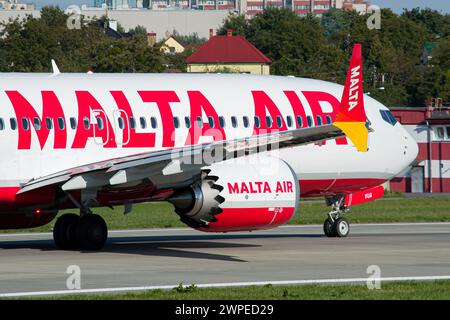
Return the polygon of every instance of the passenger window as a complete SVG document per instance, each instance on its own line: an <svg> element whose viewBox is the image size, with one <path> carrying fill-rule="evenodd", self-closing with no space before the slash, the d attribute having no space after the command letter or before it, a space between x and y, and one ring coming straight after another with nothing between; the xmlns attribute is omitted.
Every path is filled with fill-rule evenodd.
<svg viewBox="0 0 450 320"><path fill-rule="evenodd" d="M64 130L65 128L65 122L64 118L60 117L58 119L58 127L60 130Z"/></svg>
<svg viewBox="0 0 450 320"><path fill-rule="evenodd" d="M130 128L132 129L136 129L136 121L134 117L130 117L129 120Z"/></svg>
<svg viewBox="0 0 450 320"><path fill-rule="evenodd" d="M215 126L214 118L211 116L209 116L208 119L208 121L210 128L214 128Z"/></svg>
<svg viewBox="0 0 450 320"><path fill-rule="evenodd" d="M103 130L104 128L104 126L103 119L99 117L96 118L96 119L98 130Z"/></svg>
<svg viewBox="0 0 450 320"><path fill-rule="evenodd" d="M174 117L173 119L174 123L174 127L176 128L179 128L180 124L179 119L178 117Z"/></svg>
<svg viewBox="0 0 450 320"><path fill-rule="evenodd" d="M154 117L152 117L150 118L151 126L154 130L155 129L157 128L157 119Z"/></svg>
<svg viewBox="0 0 450 320"><path fill-rule="evenodd" d="M224 128L225 126L225 120L223 116L220 116L219 119L219 124L221 128Z"/></svg>
<svg viewBox="0 0 450 320"><path fill-rule="evenodd" d="M319 114L317 117L316 115L316 121L318 126L321 126L322 124L322 118Z"/></svg>
<svg viewBox="0 0 450 320"><path fill-rule="evenodd" d="M146 120L144 117L140 117L140 125L142 129L146 129L147 125Z"/></svg>
<svg viewBox="0 0 450 320"><path fill-rule="evenodd" d="M16 130L17 128L17 120L14 118L10 118L10 125L12 130Z"/></svg>
<svg viewBox="0 0 450 320"><path fill-rule="evenodd" d="M86 116L84 119L83 117L83 121L84 127L87 131L88 130L90 129L90 121Z"/></svg>
<svg viewBox="0 0 450 320"><path fill-rule="evenodd" d="M301 116L297 116L296 119L297 123L297 127L301 128L302 126L303 128L303 118Z"/></svg>
<svg viewBox="0 0 450 320"><path fill-rule="evenodd" d="M40 130L41 128L41 120L39 118L35 117L33 120L33 125L35 129L36 130Z"/></svg>
<svg viewBox="0 0 450 320"><path fill-rule="evenodd" d="M118 123L119 129L123 130L124 128L124 123L125 125L124 120L122 117L118 117Z"/></svg>
<svg viewBox="0 0 450 320"><path fill-rule="evenodd" d="M270 116L266 116L265 118L266 120L267 127L270 128L272 127L272 118Z"/></svg>
<svg viewBox="0 0 450 320"><path fill-rule="evenodd" d="M235 128L238 126L237 119L235 116L232 116L231 119L232 127Z"/></svg>
<svg viewBox="0 0 450 320"><path fill-rule="evenodd" d="M307 121L308 127L311 127L313 124L312 117L311 116L307 116Z"/></svg>
<svg viewBox="0 0 450 320"><path fill-rule="evenodd" d="M4 122L4 121L1 117L0 120L0 131L3 131L5 129Z"/></svg>
<svg viewBox="0 0 450 320"><path fill-rule="evenodd" d="M327 124L331 124L332 122L331 116L329 115L327 115L326 118L326 122Z"/></svg>
<svg viewBox="0 0 450 320"><path fill-rule="evenodd" d="M255 116L254 119L255 126L256 128L260 128L261 126L260 120L259 116Z"/></svg>
<svg viewBox="0 0 450 320"><path fill-rule="evenodd" d="M293 123L292 121L292 117L291 116L287 116L286 118L286 122L288 127L291 128Z"/></svg>
<svg viewBox="0 0 450 320"><path fill-rule="evenodd" d="M53 122L52 118L47 117L46 120L46 127L48 130L52 130L53 128Z"/></svg>
<svg viewBox="0 0 450 320"><path fill-rule="evenodd" d="M243 124L245 128L248 128L249 126L249 118L246 116L244 116L243 119Z"/></svg>
<svg viewBox="0 0 450 320"><path fill-rule="evenodd" d="M191 128L191 124L190 117L187 117L186 115L185 120L186 129L187 127L188 129Z"/></svg>
<svg viewBox="0 0 450 320"><path fill-rule="evenodd" d="M22 118L22 126L24 130L29 130L29 122L27 118Z"/></svg>
<svg viewBox="0 0 450 320"><path fill-rule="evenodd" d="M282 128L283 126L283 122L281 116L277 116L276 119L278 128Z"/></svg>
<svg viewBox="0 0 450 320"><path fill-rule="evenodd" d="M198 128L203 128L203 122L202 117L197 117L196 123Z"/></svg>
<svg viewBox="0 0 450 320"><path fill-rule="evenodd" d="M71 117L69 121L70 121L70 125L72 130L75 130L77 126L77 122L75 118L73 117Z"/></svg>

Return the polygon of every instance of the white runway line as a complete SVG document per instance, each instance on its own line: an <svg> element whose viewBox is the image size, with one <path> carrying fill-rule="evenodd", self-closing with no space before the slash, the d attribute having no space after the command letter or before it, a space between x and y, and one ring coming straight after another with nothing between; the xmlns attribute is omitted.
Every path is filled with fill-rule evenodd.
<svg viewBox="0 0 450 320"><path fill-rule="evenodd" d="M354 278L332 279L291 280L279 281L238 282L225 283L193 284L198 288L219 288L236 287L251 286L278 285L295 285L318 284L333 284L356 283L363 283L377 281L385 282L400 281L421 281L444 280L450 280L450 275L443 276L420 276L398 277L366 278ZM90 289L68 290L45 291L6 293L0 294L0 298L26 297L39 296L52 296L57 295L80 294L112 293L153 290L170 290L179 286L180 285L162 285L158 286L125 287L117 288L100 288ZM188 287L192 284L185 285L182 287Z"/></svg>

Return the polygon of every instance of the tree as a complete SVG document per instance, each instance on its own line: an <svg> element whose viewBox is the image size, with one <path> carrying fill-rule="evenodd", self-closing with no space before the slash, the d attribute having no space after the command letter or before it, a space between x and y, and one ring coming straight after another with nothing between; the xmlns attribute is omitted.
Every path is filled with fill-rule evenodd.
<svg viewBox="0 0 450 320"><path fill-rule="evenodd" d="M0 70L9 72L13 71L24 72L47 72L51 70L50 60L55 58L62 72L85 72L89 69L104 72L159 72L163 70L165 62L165 58L158 48L148 48L146 37L141 37L142 33L135 32L136 37L117 39L108 37L96 21L82 21L81 29L68 29L66 23L68 16L58 8L52 7L44 7L39 18L28 16L22 20L17 19L9 21L0 26Z"/></svg>
<svg viewBox="0 0 450 320"><path fill-rule="evenodd" d="M423 25L430 33L432 38L448 37L450 34L450 15L446 14L444 15L435 10L428 8L423 9L415 8L411 10L403 10L402 16L416 23Z"/></svg>

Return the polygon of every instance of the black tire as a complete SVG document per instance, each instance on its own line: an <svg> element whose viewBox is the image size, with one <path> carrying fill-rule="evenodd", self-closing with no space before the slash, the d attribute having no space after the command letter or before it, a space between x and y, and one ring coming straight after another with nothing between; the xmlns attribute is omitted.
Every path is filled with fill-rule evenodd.
<svg viewBox="0 0 450 320"><path fill-rule="evenodd" d="M348 222L345 218L339 218L335 220L334 227L334 231L337 237L347 237L350 231L350 226Z"/></svg>
<svg viewBox="0 0 450 320"><path fill-rule="evenodd" d="M323 228L324 234L328 237L335 237L334 223L332 222L330 218L327 218L324 223Z"/></svg>
<svg viewBox="0 0 450 320"><path fill-rule="evenodd" d="M76 234L77 241L79 245L81 250L99 250L103 248L106 242L108 233L107 226L104 220L101 216L93 214L87 214L80 219L77 227Z"/></svg>
<svg viewBox="0 0 450 320"><path fill-rule="evenodd" d="M53 236L55 244L58 249L65 250L73 250L78 248L78 244L76 236L76 231L77 225L79 221L79 216L75 214L65 214L58 218L55 224L53 231Z"/></svg>

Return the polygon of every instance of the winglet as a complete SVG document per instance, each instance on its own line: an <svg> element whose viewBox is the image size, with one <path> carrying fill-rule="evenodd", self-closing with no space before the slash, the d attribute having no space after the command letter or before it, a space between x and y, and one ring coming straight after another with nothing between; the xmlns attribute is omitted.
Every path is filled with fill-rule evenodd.
<svg viewBox="0 0 450 320"><path fill-rule="evenodd" d="M340 109L333 123L333 125L342 130L360 152L366 152L368 144L368 130L366 126L366 116L364 106L362 67L362 63L361 44L355 44L353 50L343 92Z"/></svg>
<svg viewBox="0 0 450 320"><path fill-rule="evenodd" d="M60 73L60 71L54 59L51 59L51 60L53 75L59 75Z"/></svg>

